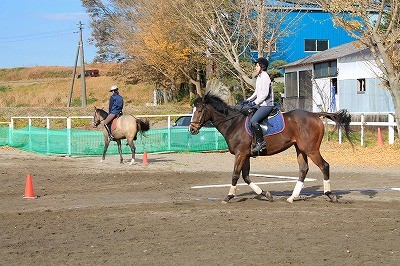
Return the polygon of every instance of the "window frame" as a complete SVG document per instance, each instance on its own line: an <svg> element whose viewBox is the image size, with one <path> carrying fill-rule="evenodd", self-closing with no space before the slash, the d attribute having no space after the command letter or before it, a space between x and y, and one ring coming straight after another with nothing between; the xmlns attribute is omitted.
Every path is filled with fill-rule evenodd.
<svg viewBox="0 0 400 266"><path fill-rule="evenodd" d="M304 39L304 52L306 53L313 52L317 52L324 51L328 49L329 49L329 40L327 39ZM312 51L311 49L308 50L305 48L310 47L311 47L311 43L310 42L314 42L313 43L313 47ZM325 43L326 44L326 48L324 47L326 49L322 49L322 47ZM308 46L307 43L309 41Z"/></svg>
<svg viewBox="0 0 400 266"><path fill-rule="evenodd" d="M359 78L361 79L357 79L357 94L365 94L366 92L366 79L364 78Z"/></svg>

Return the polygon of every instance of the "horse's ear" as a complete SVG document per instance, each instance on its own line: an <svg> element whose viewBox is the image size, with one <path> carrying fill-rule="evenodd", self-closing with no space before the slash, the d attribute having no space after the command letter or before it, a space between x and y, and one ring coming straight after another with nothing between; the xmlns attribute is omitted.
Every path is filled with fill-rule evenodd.
<svg viewBox="0 0 400 266"><path fill-rule="evenodd" d="M96 112L97 109L94 105L94 109Z"/></svg>

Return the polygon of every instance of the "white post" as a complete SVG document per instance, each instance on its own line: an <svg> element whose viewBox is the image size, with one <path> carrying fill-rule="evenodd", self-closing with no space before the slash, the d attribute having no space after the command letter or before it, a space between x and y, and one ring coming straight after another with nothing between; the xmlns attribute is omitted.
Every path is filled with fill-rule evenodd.
<svg viewBox="0 0 400 266"><path fill-rule="evenodd" d="M72 125L71 121L71 118L69 117L67 117L67 143L68 151L68 155L71 156L71 123Z"/></svg>
<svg viewBox="0 0 400 266"><path fill-rule="evenodd" d="M30 117L28 119L28 125L29 141L29 149L31 152L32 148L32 144L31 131L31 127L32 121Z"/></svg>
<svg viewBox="0 0 400 266"><path fill-rule="evenodd" d="M364 114L361 114L361 146L364 146L364 130L365 118Z"/></svg>
<svg viewBox="0 0 400 266"><path fill-rule="evenodd" d="M14 124L14 120L15 119L11 118L11 121L9 125L9 143L11 147L13 144L13 134Z"/></svg>
<svg viewBox="0 0 400 266"><path fill-rule="evenodd" d="M339 140L339 144L342 144L342 132L341 128L339 128L338 133Z"/></svg>
<svg viewBox="0 0 400 266"><path fill-rule="evenodd" d="M171 149L171 116L168 115L168 124L167 122L168 128L167 127L168 132L168 151L172 150Z"/></svg>
<svg viewBox="0 0 400 266"><path fill-rule="evenodd" d="M395 126L391 125L389 125L388 128L388 134L389 140L389 144L394 144ZM395 122L394 115L395 114L391 113L389 114L388 115L388 122L392 124Z"/></svg>
<svg viewBox="0 0 400 266"><path fill-rule="evenodd" d="M46 130L47 128L46 133L46 153L49 154L50 152L50 147L49 134L50 124L50 120L47 116L46 121Z"/></svg>

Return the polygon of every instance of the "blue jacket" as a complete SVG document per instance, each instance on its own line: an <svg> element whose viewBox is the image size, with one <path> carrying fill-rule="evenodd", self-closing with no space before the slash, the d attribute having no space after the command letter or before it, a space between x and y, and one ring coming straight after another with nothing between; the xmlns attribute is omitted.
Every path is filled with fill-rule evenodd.
<svg viewBox="0 0 400 266"><path fill-rule="evenodd" d="M110 98L109 105L109 113L111 113L117 115L121 113L122 113L123 105L123 100L122 96L121 96L116 92L114 92Z"/></svg>

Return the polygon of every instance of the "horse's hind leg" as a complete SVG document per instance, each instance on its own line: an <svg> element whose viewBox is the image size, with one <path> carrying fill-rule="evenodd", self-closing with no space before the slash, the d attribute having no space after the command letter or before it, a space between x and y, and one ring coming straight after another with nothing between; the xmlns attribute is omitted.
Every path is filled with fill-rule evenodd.
<svg viewBox="0 0 400 266"><path fill-rule="evenodd" d="M309 156L315 164L319 167L323 174L323 180L324 194L328 197L329 201L333 202L337 202L337 197L331 192L330 181L330 172L329 163L324 160L319 151L316 151L316 152L309 154Z"/></svg>
<svg viewBox="0 0 400 266"><path fill-rule="evenodd" d="M305 178L308 172L309 168L307 155L296 147L297 155L297 159L299 166L299 178L296 184L291 196L286 200L291 203L292 203L294 199L299 197L301 190L303 187Z"/></svg>

